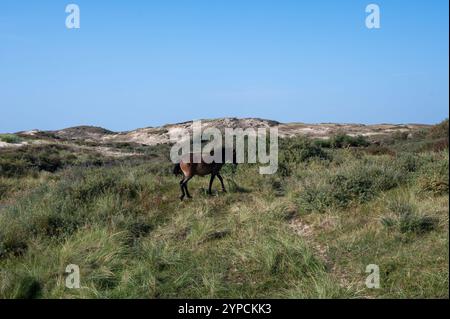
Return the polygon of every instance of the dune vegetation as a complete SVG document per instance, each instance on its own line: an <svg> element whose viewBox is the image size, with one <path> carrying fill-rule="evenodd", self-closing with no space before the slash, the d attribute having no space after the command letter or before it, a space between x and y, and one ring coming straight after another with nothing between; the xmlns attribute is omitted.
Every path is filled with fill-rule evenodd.
<svg viewBox="0 0 450 319"><path fill-rule="evenodd" d="M375 144L362 137L336 136L326 142L298 137L280 140L279 171L274 175L258 175L258 165L226 165L223 170L228 192L223 194L216 180L213 196L207 195L208 178L194 177L189 186L194 199L179 201L179 177L173 176L168 145L128 148L143 155L119 160L57 144L0 149L0 298L362 298L448 298L449 280L448 232L449 228L449 162L447 121L411 136L392 135ZM81 289L70 289L65 287L66 267L71 263L80 267ZM377 264L380 270L380 289L370 289L365 286L368 264Z"/></svg>

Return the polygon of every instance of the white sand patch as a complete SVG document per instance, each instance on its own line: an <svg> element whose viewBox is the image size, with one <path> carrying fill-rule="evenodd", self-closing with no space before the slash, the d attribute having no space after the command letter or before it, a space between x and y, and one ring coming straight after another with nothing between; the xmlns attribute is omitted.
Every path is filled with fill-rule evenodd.
<svg viewBox="0 0 450 319"><path fill-rule="evenodd" d="M8 143L1 141L0 142L0 148L6 148L21 147L29 144L28 142L14 143Z"/></svg>

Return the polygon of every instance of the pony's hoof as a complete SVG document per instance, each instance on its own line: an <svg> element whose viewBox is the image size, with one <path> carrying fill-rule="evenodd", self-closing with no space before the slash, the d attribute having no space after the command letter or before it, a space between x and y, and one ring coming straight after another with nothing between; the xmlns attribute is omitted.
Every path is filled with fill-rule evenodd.
<svg viewBox="0 0 450 319"><path fill-rule="evenodd" d="M224 188L223 191L222 189L223 193L227 193L227 192Z"/></svg>
<svg viewBox="0 0 450 319"><path fill-rule="evenodd" d="M184 198L184 196L181 196L179 198L182 202Z"/></svg>

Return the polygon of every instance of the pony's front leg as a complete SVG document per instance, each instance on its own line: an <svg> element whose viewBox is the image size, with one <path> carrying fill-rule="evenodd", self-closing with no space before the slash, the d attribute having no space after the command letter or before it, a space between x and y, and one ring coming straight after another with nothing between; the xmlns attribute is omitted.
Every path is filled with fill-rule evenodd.
<svg viewBox="0 0 450 319"><path fill-rule="evenodd" d="M187 185L189 180L193 177L191 176L187 177L186 176L185 180L184 180L182 185L184 188L185 193L188 198L192 198L190 194L189 193Z"/></svg>

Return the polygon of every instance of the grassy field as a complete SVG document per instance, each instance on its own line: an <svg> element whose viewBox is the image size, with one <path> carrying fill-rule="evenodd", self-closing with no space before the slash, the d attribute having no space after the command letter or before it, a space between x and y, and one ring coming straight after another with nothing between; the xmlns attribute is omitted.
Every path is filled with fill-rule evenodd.
<svg viewBox="0 0 450 319"><path fill-rule="evenodd" d="M257 298L448 298L449 280L448 236L449 224L449 180L448 121L414 137L398 136L387 137L378 145L370 144L364 139L338 135L326 143L298 138L283 140L280 144L280 170L273 176L260 176L256 165L225 166L224 171L228 193L222 193L216 180L214 197L206 195L208 178L195 177L189 184L193 199L179 202L179 178L171 175L171 165L167 158L168 146L142 148L146 156L130 160L111 160L60 146L26 147L0 152L0 298ZM81 273L81 289L65 288L65 268L70 264L79 265ZM380 289L368 289L365 284L369 263L380 267Z"/></svg>

